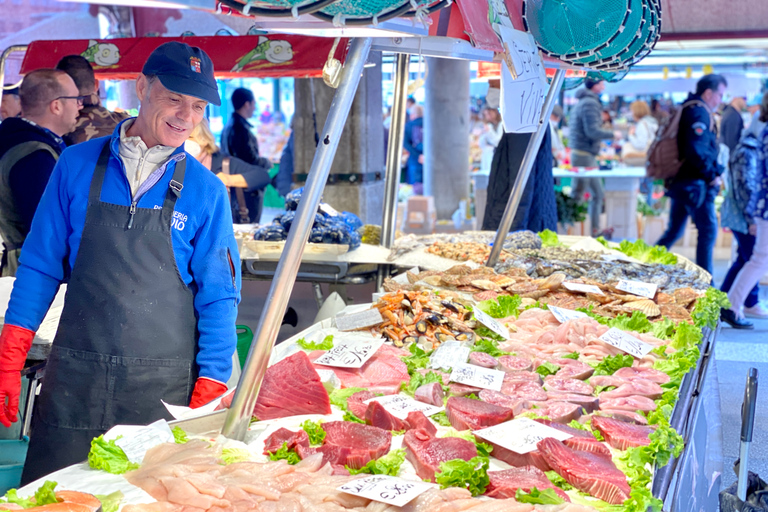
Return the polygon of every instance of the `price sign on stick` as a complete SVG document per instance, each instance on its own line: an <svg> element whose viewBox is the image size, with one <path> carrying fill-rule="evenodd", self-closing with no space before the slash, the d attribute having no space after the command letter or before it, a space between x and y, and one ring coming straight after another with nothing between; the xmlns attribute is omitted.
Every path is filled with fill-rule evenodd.
<svg viewBox="0 0 768 512"><path fill-rule="evenodd" d="M598 338L598 339L615 347L637 358L644 358L653 348L653 346L627 333L616 328L610 328L607 332Z"/></svg>
<svg viewBox="0 0 768 512"><path fill-rule="evenodd" d="M658 288L658 284L627 280L620 280L616 286L617 289L627 292L631 294L653 299L656 294Z"/></svg>
<svg viewBox="0 0 768 512"><path fill-rule="evenodd" d="M334 347L314 361L315 364L337 367L348 368L360 368L365 364L384 343L384 339L371 338L367 340L361 337L359 340L354 340L340 341L334 344Z"/></svg>
<svg viewBox="0 0 768 512"><path fill-rule="evenodd" d="M404 506L421 494L434 487L434 484L419 481L407 480L386 475L378 475L351 481L337 488L340 491L372 500L389 504L398 507Z"/></svg>
<svg viewBox="0 0 768 512"><path fill-rule="evenodd" d="M505 62L502 66L501 83L501 113L505 131L517 133L532 133L538 127L547 87L546 74L543 63L534 39L530 34L503 26L497 26L506 52ZM516 76L515 78L510 70L507 60L512 62Z"/></svg>
<svg viewBox="0 0 768 512"><path fill-rule="evenodd" d="M462 364L455 366L450 376L450 381L479 388L500 391L503 383L505 372L469 364Z"/></svg>

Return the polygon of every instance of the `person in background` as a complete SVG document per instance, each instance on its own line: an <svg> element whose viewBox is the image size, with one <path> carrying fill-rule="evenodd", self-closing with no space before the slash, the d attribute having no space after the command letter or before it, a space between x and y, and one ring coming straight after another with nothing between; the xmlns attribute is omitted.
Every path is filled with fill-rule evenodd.
<svg viewBox="0 0 768 512"><path fill-rule="evenodd" d="M490 172L494 152L499 143L504 132L501 116L497 108L486 107L482 110L482 114L485 125L485 130L479 138L479 145L482 151L480 171L486 174Z"/></svg>
<svg viewBox="0 0 768 512"><path fill-rule="evenodd" d="M569 144L571 148L571 162L573 167L598 168L597 155L599 154L601 140L614 139L614 132L603 128L602 114L603 110L600 100L600 95L605 89L605 82L586 79L584 88L577 91L576 96L578 102L571 115ZM602 180L598 178L574 178L573 196L581 201L586 191L590 192L589 211L593 236L598 236L601 232L600 217L602 213L604 201L604 191Z"/></svg>
<svg viewBox="0 0 768 512"><path fill-rule="evenodd" d="M23 244L29 234L38 205L59 157L66 146L61 137L72 130L76 123L83 100L73 80L63 70L39 69L26 74L19 92L25 117L6 119L0 126L0 232L5 250L3 254L2 276L15 276L19 265L19 258Z"/></svg>
<svg viewBox="0 0 768 512"><path fill-rule="evenodd" d="M742 139L731 154L724 201L721 208L721 223L724 228L729 228L737 242L737 257L727 272L721 287L722 292L729 293L738 274L752 255L756 240L755 236L756 228L755 222L748 210L752 191L758 187L757 176L761 149L759 137L764 127L760 122L750 124ZM759 286L755 284L744 299L744 316L758 318L768 318L768 310L759 301ZM750 323L745 321L735 322L729 313L725 313L722 319L734 328L749 328Z"/></svg>
<svg viewBox="0 0 768 512"><path fill-rule="evenodd" d="M659 127L657 120L651 114L650 106L644 101L638 100L630 104L630 109L635 124L629 127L627 142L622 147L622 159L625 164L629 166L639 166L644 167L647 157L647 152L654 140ZM643 178L640 184L640 192L646 195L646 201L650 205L652 201L653 178Z"/></svg>
<svg viewBox="0 0 768 512"><path fill-rule="evenodd" d="M670 116L670 113L666 110L661 102L657 99L652 99L650 107L651 109L651 115L656 119L659 126L664 125Z"/></svg>
<svg viewBox="0 0 768 512"><path fill-rule="evenodd" d="M404 138L403 147L408 153L406 176L407 183L413 185L414 195L421 195L423 192L423 144L424 140L423 125L423 107L415 103L411 108L410 118L404 128Z"/></svg>
<svg viewBox="0 0 768 512"><path fill-rule="evenodd" d="M715 210L715 199L718 194L724 169L718 162L719 147L713 114L720 104L727 85L725 78L719 75L711 74L703 76L697 83L696 92L689 95L684 104L679 126L678 137L679 158L683 162L676 175L666 182L667 194L671 200L669 224L666 231L656 243L669 249L682 235L689 215L698 229L696 256L696 263L711 274L713 273L713 250L716 238L718 225Z"/></svg>
<svg viewBox="0 0 768 512"><path fill-rule="evenodd" d="M250 164L238 158L222 154L216 145L214 137L210 130L207 119L203 119L192 131L190 137L185 143L185 151L195 158L218 177L230 191L230 200L233 223L251 223L245 203L244 192L251 192L262 190L273 181L269 174L271 163L268 159L259 156L259 164L255 165ZM242 191L238 194L238 189Z"/></svg>
<svg viewBox="0 0 768 512"><path fill-rule="evenodd" d="M274 179L273 185L276 189L280 196L285 197L292 189L294 165L294 131L292 130L287 142L283 149L279 165L279 170Z"/></svg>
<svg viewBox="0 0 768 512"><path fill-rule="evenodd" d="M80 111L74 130L64 136L64 140L68 146L80 143L98 137L110 135L118 123L130 117L127 113L112 112L101 106L99 96L99 82L95 77L91 64L83 57L79 55L70 55L62 58L57 64L56 69L62 70L70 76L76 84L80 95L84 97L83 107Z"/></svg>
<svg viewBox="0 0 768 512"><path fill-rule="evenodd" d="M248 88L238 88L233 92L231 100L234 111L221 136L221 150L226 154L238 158L251 165L259 165L260 159L257 139L251 130L253 126L248 120L252 118L256 111L256 103L254 95ZM263 200L263 193L259 190L245 194L245 201L251 223L258 223L261 215Z"/></svg>
<svg viewBox="0 0 768 512"><path fill-rule="evenodd" d="M549 123L550 129L551 142L552 152L554 160L553 165L558 166L565 158L565 146L560 134L560 126L563 119L563 108L557 103L553 108Z"/></svg>
<svg viewBox="0 0 768 512"><path fill-rule="evenodd" d="M409 117L411 114L412 109L417 103L414 97L413 96L409 96L406 100L406 112Z"/></svg>
<svg viewBox="0 0 768 512"><path fill-rule="evenodd" d="M749 227L750 234L754 234L755 240L752 253L749 259L743 266L736 276L728 294L728 298L731 304L730 308L721 310L721 319L735 328L750 329L754 326L744 318L746 302L750 294L761 278L768 270L768 163L764 157L768 152L768 129L764 128L758 138L760 156L758 160L756 180L751 190L749 202L746 208L746 214L752 221ZM768 93L765 93L761 102L760 119L763 123L768 122Z"/></svg>
<svg viewBox="0 0 768 512"><path fill-rule="evenodd" d="M742 112L746 110L746 102L744 98L740 97L734 97L728 106L726 106L722 112L719 131L719 143L726 145L729 149L730 153L733 153L734 149L741 139L743 128L744 130L744 121L742 117Z"/></svg>
<svg viewBox="0 0 768 512"><path fill-rule="evenodd" d="M613 119L610 112L606 109L601 111L602 127L603 129L613 131Z"/></svg>
<svg viewBox="0 0 768 512"><path fill-rule="evenodd" d="M11 118L20 117L21 115L21 104L19 92L19 87L15 87L7 89L4 87L10 87L7 85L3 87L2 98L0 105L0 121Z"/></svg>

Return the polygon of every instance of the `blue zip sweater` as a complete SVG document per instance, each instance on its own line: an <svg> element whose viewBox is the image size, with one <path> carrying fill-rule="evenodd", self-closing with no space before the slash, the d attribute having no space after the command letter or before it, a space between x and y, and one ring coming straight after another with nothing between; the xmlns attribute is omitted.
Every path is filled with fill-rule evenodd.
<svg viewBox="0 0 768 512"><path fill-rule="evenodd" d="M211 172L190 156L186 154L187 163L183 189L176 203L172 224L172 244L177 266L183 280L193 291L199 335L197 360L200 376L226 383L231 373L232 355L236 346L235 326L240 284L240 262L233 231L229 200L224 184ZM23 248L16 280L5 319L6 323L36 331L43 319L60 285L68 276L63 262L68 260L69 268L74 268L85 221L89 190L98 156L105 142L109 141L111 153L101 196L103 202L127 206L132 202L130 186L119 152L119 124L111 137L94 139L66 149L61 155L42 198ZM184 156L183 148L177 148L164 170L149 178L145 184L162 174L154 185L142 194L145 185L138 191L135 200L138 208L161 209L177 160Z"/></svg>

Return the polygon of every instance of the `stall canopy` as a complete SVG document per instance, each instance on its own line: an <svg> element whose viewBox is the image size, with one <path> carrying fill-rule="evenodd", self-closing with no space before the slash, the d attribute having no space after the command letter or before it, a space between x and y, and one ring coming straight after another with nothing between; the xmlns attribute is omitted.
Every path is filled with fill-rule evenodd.
<svg viewBox="0 0 768 512"><path fill-rule="evenodd" d="M178 41L202 48L213 59L215 75L219 78L252 77L260 78L279 77L305 78L322 76L322 70L334 42L333 38L281 35L186 37L166 38L162 37L128 38L101 40L79 40L35 41L30 44L22 64L21 73L25 74L37 68L53 68L63 56L75 54L81 55L91 62L97 78L113 80L135 79L140 72L150 53L161 44L171 41ZM343 61L346 53L346 40L342 40L336 51L336 58Z"/></svg>

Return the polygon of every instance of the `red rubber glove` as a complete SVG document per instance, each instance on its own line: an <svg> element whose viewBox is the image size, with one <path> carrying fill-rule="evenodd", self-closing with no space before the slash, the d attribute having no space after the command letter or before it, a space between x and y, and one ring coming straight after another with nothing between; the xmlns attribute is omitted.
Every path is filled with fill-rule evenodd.
<svg viewBox="0 0 768 512"><path fill-rule="evenodd" d="M198 408L206 404L225 393L228 390L226 384L205 377L201 377L196 382L190 402L190 408Z"/></svg>
<svg viewBox="0 0 768 512"><path fill-rule="evenodd" d="M17 416L21 389L21 377L20 372L23 368L35 334L33 331L12 325L5 324L0 335L0 424L9 427L18 420Z"/></svg>

